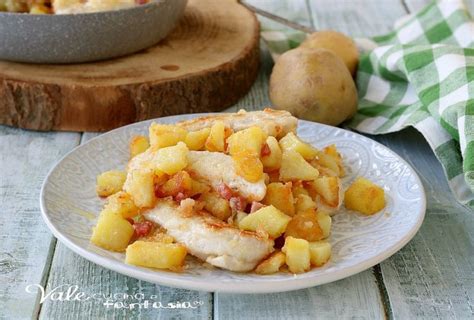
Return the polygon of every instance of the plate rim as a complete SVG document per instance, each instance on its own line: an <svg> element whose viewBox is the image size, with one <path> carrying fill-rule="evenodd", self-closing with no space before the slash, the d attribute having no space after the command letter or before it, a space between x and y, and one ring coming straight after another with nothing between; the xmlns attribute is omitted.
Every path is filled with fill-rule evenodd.
<svg viewBox="0 0 474 320"><path fill-rule="evenodd" d="M404 159L395 152L377 141L350 130L309 121L299 119L297 121L327 128L350 132L363 140L369 140L396 156L398 160L407 166L415 179L415 183L420 187L421 201L421 211L415 225L403 237L384 252L350 267L335 271L327 275L298 279L298 275L285 279L263 283L250 281L231 281L221 280L214 282L209 282L205 280L195 279L191 280L162 277L158 274L158 279L145 271L151 269L128 265L121 261L117 261L86 249L76 244L60 232L49 218L47 213L45 195L45 189L54 171L64 160L92 141L125 129L164 119L181 118L187 120L196 117L214 115L224 113L194 113L162 117L141 121L114 129L91 139L77 146L68 152L56 162L45 177L40 190L40 209L43 220L54 236L67 247L80 256L100 266L130 277L156 284L177 288L209 292L244 294L261 293L274 293L291 291L314 287L350 277L368 269L386 260L400 250L416 235L424 220L426 213L426 192L416 170Z"/></svg>

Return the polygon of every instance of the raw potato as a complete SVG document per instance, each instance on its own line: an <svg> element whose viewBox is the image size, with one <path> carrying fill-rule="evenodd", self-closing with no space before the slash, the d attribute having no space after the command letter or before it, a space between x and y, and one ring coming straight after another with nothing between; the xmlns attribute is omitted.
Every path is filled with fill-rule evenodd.
<svg viewBox="0 0 474 320"><path fill-rule="evenodd" d="M97 224L93 229L93 233L91 237L91 243L108 250L120 252L124 251L128 245L134 233L134 229L130 223L121 216L106 209L100 214Z"/></svg>
<svg viewBox="0 0 474 320"><path fill-rule="evenodd" d="M285 238L285 244L282 250L286 255L286 263L292 273L302 273L310 269L310 255L309 244L307 240L294 238L290 236Z"/></svg>
<svg viewBox="0 0 474 320"><path fill-rule="evenodd" d="M360 212L367 215L371 215L376 213L385 207L385 199L384 190L369 180L364 178L357 178L353 183L345 192L345 199L344 199L346 208Z"/></svg>
<svg viewBox="0 0 474 320"><path fill-rule="evenodd" d="M315 209L311 209L303 212L300 212L294 216L288 225L285 232L285 238L290 236L296 238L304 239L308 241L315 241L320 240L324 238L324 233L321 227L319 226L317 214L314 210Z"/></svg>
<svg viewBox="0 0 474 320"><path fill-rule="evenodd" d="M122 171L115 170L111 170L103 173L97 176L97 180L96 189L97 194L102 197L106 197L118 192L121 190L126 179L126 173Z"/></svg>
<svg viewBox="0 0 474 320"><path fill-rule="evenodd" d="M309 144L303 141L293 133L291 132L284 137L279 141L280 146L283 151L288 150L292 150L297 152L303 156L307 160L311 160L317 155L319 151L315 148Z"/></svg>
<svg viewBox="0 0 474 320"><path fill-rule="evenodd" d="M295 214L294 200L292 190L292 184L288 183L284 184L280 182L277 182L268 184L267 191L262 203L268 205L272 205L287 215L292 216Z"/></svg>
<svg viewBox="0 0 474 320"><path fill-rule="evenodd" d="M318 170L309 164L298 152L291 150L284 150L282 157L282 162L280 170L280 181L307 180L313 180L317 178L319 174Z"/></svg>
<svg viewBox="0 0 474 320"><path fill-rule="evenodd" d="M176 145L179 141L184 141L187 135L187 131L179 126L160 124L152 123L149 129L150 145L156 148L160 148L172 146Z"/></svg>
<svg viewBox="0 0 474 320"><path fill-rule="evenodd" d="M317 241L315 242L309 242L310 258L311 264L317 267L319 267L325 264L330 259L331 253L331 244L325 241Z"/></svg>
<svg viewBox="0 0 474 320"><path fill-rule="evenodd" d="M280 269L285 263L286 258L285 254L280 251L275 251L270 257L263 261L256 267L255 272L255 273L260 274L273 274L279 271Z"/></svg>
<svg viewBox="0 0 474 320"><path fill-rule="evenodd" d="M132 158L139 154L140 154L146 151L149 147L150 146L147 137L139 135L133 137L132 138L129 145L130 154L130 158Z"/></svg>
<svg viewBox="0 0 474 320"><path fill-rule="evenodd" d="M139 266L161 269L168 269L175 270L178 268L183 266L187 252L185 247L180 244L158 242L142 241L136 241L127 247L126 252L126 263Z"/></svg>
<svg viewBox="0 0 474 320"><path fill-rule="evenodd" d="M197 151L202 150L209 135L211 130L210 128L204 128L200 130L192 132L188 132L186 137L184 141L187 146L190 150Z"/></svg>
<svg viewBox="0 0 474 320"><path fill-rule="evenodd" d="M286 52L278 58L271 74L269 94L273 105L278 109L288 111L299 118L331 125L338 125L345 120L353 116L357 107L357 90L350 73L342 61L335 54L330 51L322 49L297 48Z"/></svg>
<svg viewBox="0 0 474 320"><path fill-rule="evenodd" d="M353 77L356 75L359 58L359 53L355 42L350 38L340 32L329 30L324 30L310 34L301 45L302 48L326 49L331 51L343 61Z"/></svg>
<svg viewBox="0 0 474 320"><path fill-rule="evenodd" d="M266 231L271 238L276 238L283 234L291 218L273 206L267 206L256 211L248 215L242 219L239 223L239 228L243 230L255 231L260 230Z"/></svg>
<svg viewBox="0 0 474 320"><path fill-rule="evenodd" d="M135 204L131 196L125 192L121 191L112 195L107 198L107 203L104 208L105 209L120 215L124 218L132 218L136 216L139 212L139 208Z"/></svg>
<svg viewBox="0 0 474 320"><path fill-rule="evenodd" d="M282 153L280 146L278 142L275 137L271 136L270 136L266 139L266 143L270 151L269 155L265 155L261 156L261 160L264 167L265 171L272 171L277 170L281 167Z"/></svg>

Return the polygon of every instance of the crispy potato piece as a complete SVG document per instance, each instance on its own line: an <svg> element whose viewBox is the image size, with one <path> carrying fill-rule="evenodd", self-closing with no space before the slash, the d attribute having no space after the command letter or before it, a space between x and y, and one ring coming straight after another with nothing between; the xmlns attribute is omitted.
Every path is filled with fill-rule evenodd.
<svg viewBox="0 0 474 320"><path fill-rule="evenodd" d="M131 195L136 206L140 208L149 208L154 206L156 199L154 187L155 174L150 170L136 170L129 172L126 182L124 186L124 190Z"/></svg>
<svg viewBox="0 0 474 320"><path fill-rule="evenodd" d="M296 211L297 213L306 211L310 209L314 210L317 206L315 202L313 200L309 195L301 194L299 194L296 198L296 206L295 204Z"/></svg>
<svg viewBox="0 0 474 320"><path fill-rule="evenodd" d="M172 125L152 123L149 128L149 135L150 145L157 149L176 145L179 141L184 141L187 135L187 131L180 127Z"/></svg>
<svg viewBox="0 0 474 320"><path fill-rule="evenodd" d="M304 159L309 160L315 158L318 153L318 150L309 144L303 141L297 136L291 132L284 137L279 141L280 146L283 151L290 150L298 152Z"/></svg>
<svg viewBox="0 0 474 320"><path fill-rule="evenodd" d="M312 181L307 182L308 189L312 197L321 200L322 204L332 209L338 208L342 202L342 185L340 179L337 177L333 177L323 176L316 179Z"/></svg>
<svg viewBox="0 0 474 320"><path fill-rule="evenodd" d="M198 131L188 132L184 142L187 145L190 150L199 151L199 150L203 150L207 139L209 136L211 129L209 128L204 128Z"/></svg>
<svg viewBox="0 0 474 320"><path fill-rule="evenodd" d="M93 230L92 236L90 241L95 245L108 250L120 252L124 251L128 245L134 233L134 229L131 224L120 215L113 212L107 209L106 209L101 212L97 223Z"/></svg>
<svg viewBox="0 0 474 320"><path fill-rule="evenodd" d="M221 121L215 121L210 130L210 133L205 143L205 146L206 150L213 152L224 152L225 150L225 134L226 136L225 124Z"/></svg>
<svg viewBox="0 0 474 320"><path fill-rule="evenodd" d="M300 154L295 151L291 150L283 150L282 161L280 171L280 181L305 180L313 180L317 178L319 174L318 170L309 164Z"/></svg>
<svg viewBox="0 0 474 320"><path fill-rule="evenodd" d="M176 146L166 147L162 148L157 151L153 161L157 169L169 175L174 174L182 170L186 167L188 163L187 156L189 151L187 147L183 142L179 142Z"/></svg>
<svg viewBox="0 0 474 320"><path fill-rule="evenodd" d="M267 274L273 274L279 271L281 267L285 264L286 258L285 254L280 251L276 251L268 258L257 265L256 270L255 268L255 273L264 275Z"/></svg>
<svg viewBox="0 0 474 320"><path fill-rule="evenodd" d="M106 197L118 192L121 190L126 179L126 173L122 171L116 170L112 170L104 172L97 176L97 180L96 189L97 194L102 197Z"/></svg>
<svg viewBox="0 0 474 320"><path fill-rule="evenodd" d="M286 229L285 233L285 237L291 237L303 239L310 241L315 241L320 240L324 238L323 230L319 225L317 215L314 209L310 209L299 213L295 215L289 223Z"/></svg>
<svg viewBox="0 0 474 320"><path fill-rule="evenodd" d="M309 195L309 194L308 190L305 189L303 183L298 181L299 182L294 182L292 185L292 189L293 197L296 198L301 194L305 195Z"/></svg>
<svg viewBox="0 0 474 320"><path fill-rule="evenodd" d="M286 263L292 273L302 273L310 269L310 256L309 245L308 241L303 239L298 239L290 236L285 238L285 244L282 250L286 255Z"/></svg>
<svg viewBox="0 0 474 320"><path fill-rule="evenodd" d="M319 267L323 265L328 262L331 256L331 244L325 241L317 241L315 242L309 242L310 258L311 264L317 267Z"/></svg>
<svg viewBox="0 0 474 320"><path fill-rule="evenodd" d="M218 193L214 192L209 192L201 195L199 199L205 202L204 210L205 209L214 216L223 221L225 221L231 216L232 212L228 201L221 197Z"/></svg>
<svg viewBox="0 0 474 320"><path fill-rule="evenodd" d="M132 218L136 216L139 212L139 208L135 204L131 196L127 193L123 191L118 192L112 195L107 198L107 203L104 208L105 209L120 215L124 218Z"/></svg>
<svg viewBox="0 0 474 320"><path fill-rule="evenodd" d="M262 203L268 205L272 205L287 215L292 216L295 214L294 200L292 192L292 183L288 183L284 184L280 182L274 182L267 185L267 191Z"/></svg>
<svg viewBox="0 0 474 320"><path fill-rule="evenodd" d="M262 146L265 142L266 136L265 132L258 126L254 126L234 133L227 139L228 145L228 151L230 155L235 155L242 152L245 152L256 157L260 157L261 150Z"/></svg>
<svg viewBox="0 0 474 320"><path fill-rule="evenodd" d="M357 178L352 184L345 192L345 204L346 208L360 212L367 215L371 215L376 213L381 210L385 207L385 199L384 190L369 180L364 178Z"/></svg>
<svg viewBox="0 0 474 320"><path fill-rule="evenodd" d="M271 136L269 136L266 140L266 145L268 146L269 152L268 154L262 155L261 156L261 160L263 164L265 171L273 171L278 170L281 166L282 156L282 152L278 142L275 137Z"/></svg>
<svg viewBox="0 0 474 320"><path fill-rule="evenodd" d="M266 231L271 238L276 238L283 234L291 218L273 206L266 206L248 215L242 219L239 223L239 228L245 230L255 231L260 230Z"/></svg>
<svg viewBox="0 0 474 320"><path fill-rule="evenodd" d="M246 151L242 151L242 152L232 155L233 162L237 174L241 176L246 180L250 182L255 182L259 181L262 177L264 172L263 171L263 166L259 158L250 153Z"/></svg>
<svg viewBox="0 0 474 320"><path fill-rule="evenodd" d="M127 247L126 252L126 263L139 266L161 269L166 269L175 270L178 268L183 266L187 252L186 248L182 244L143 241L136 241Z"/></svg>
<svg viewBox="0 0 474 320"><path fill-rule="evenodd" d="M192 179L187 171L180 171L172 176L172 177L160 186L156 188L156 194L160 197L175 196L179 193L187 194L191 190L192 186Z"/></svg>
<svg viewBox="0 0 474 320"><path fill-rule="evenodd" d="M130 156L130 158L132 158L139 154L140 154L146 151L149 147L150 146L147 137L140 135L135 135L137 136L133 136L129 144Z"/></svg>
<svg viewBox="0 0 474 320"><path fill-rule="evenodd" d="M316 213L317 222L321 229L323 233L323 239L329 237L332 224L332 219L330 215L326 212L319 210Z"/></svg>
<svg viewBox="0 0 474 320"><path fill-rule="evenodd" d="M323 149L324 154L325 154L332 157L336 162L338 166L339 170L339 177L343 177L345 174L345 170L343 164L343 160L341 155L334 144L328 146Z"/></svg>

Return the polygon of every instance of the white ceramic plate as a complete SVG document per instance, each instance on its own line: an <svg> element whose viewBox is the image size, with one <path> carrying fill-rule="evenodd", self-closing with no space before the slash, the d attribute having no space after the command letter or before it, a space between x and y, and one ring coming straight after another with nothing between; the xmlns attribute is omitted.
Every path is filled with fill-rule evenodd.
<svg viewBox="0 0 474 320"><path fill-rule="evenodd" d="M56 237L72 250L87 259L104 267L129 276L158 284L195 290L242 293L259 293L288 291L315 286L345 278L367 269L389 257L402 248L415 234L423 221L426 203L423 187L415 171L399 156L379 143L350 131L305 121L299 121L298 135L318 148L334 143L342 153L347 173L343 181L346 187L356 176L364 176L385 188L387 204L386 208L375 216L367 217L343 210L333 217L333 227L330 239L333 249L332 259L325 266L300 275L286 273L264 276L253 274L242 274L216 269L206 268L192 261L189 269L183 273L175 273L132 266L124 263L124 255L103 250L89 243L92 228L104 202L95 194L95 179L100 172L113 169L123 169L129 159L128 142L133 135L146 134L150 121L145 121L114 130L89 141L70 152L51 170L44 183L40 197L42 214L46 223ZM197 116L187 115L157 119L156 122L171 123Z"/></svg>

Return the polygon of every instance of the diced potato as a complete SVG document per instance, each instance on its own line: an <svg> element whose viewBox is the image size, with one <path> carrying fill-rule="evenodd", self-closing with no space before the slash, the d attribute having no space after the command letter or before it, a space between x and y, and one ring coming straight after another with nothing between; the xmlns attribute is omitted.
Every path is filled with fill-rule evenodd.
<svg viewBox="0 0 474 320"><path fill-rule="evenodd" d="M133 137L132 138L129 145L130 154L130 158L132 158L139 154L140 154L146 151L149 147L150 146L147 137L139 135Z"/></svg>
<svg viewBox="0 0 474 320"><path fill-rule="evenodd" d="M209 128L204 128L198 131L188 132L184 142L188 147L191 150L198 151L204 149L204 146L206 141L209 136L211 129Z"/></svg>
<svg viewBox="0 0 474 320"><path fill-rule="evenodd" d="M304 159L309 160L313 159L318 153L318 150L309 144L304 142L292 132L289 132L286 136L282 138L279 142L281 149L284 151L290 150L298 152Z"/></svg>
<svg viewBox="0 0 474 320"><path fill-rule="evenodd" d="M297 213L306 211L310 209L316 209L316 204L310 196L308 195L303 194L299 194L296 198L296 206L295 204L296 211Z"/></svg>
<svg viewBox="0 0 474 320"><path fill-rule="evenodd" d="M179 142L176 146L166 147L159 149L156 153L153 160L154 164L156 168L165 173L171 175L176 173L182 170L187 166L188 162L187 156L189 151L187 147L183 142Z"/></svg>
<svg viewBox="0 0 474 320"><path fill-rule="evenodd" d="M325 154L334 158L338 166L339 170L339 177L343 177L345 174L342 157L341 155L334 144L328 146L323 149L323 151Z"/></svg>
<svg viewBox="0 0 474 320"><path fill-rule="evenodd" d="M105 209L120 215L124 218L132 218L136 216L139 212L139 208L135 204L131 196L127 193L123 191L118 192L112 195L107 198L107 204L105 205Z"/></svg>
<svg viewBox="0 0 474 320"><path fill-rule="evenodd" d="M287 226L285 233L285 237L291 237L303 239L310 241L315 241L323 239L324 237L322 228L319 225L317 215L314 210L309 210L300 212L294 216Z"/></svg>
<svg viewBox="0 0 474 320"><path fill-rule="evenodd" d="M340 172L339 168L336 161L330 156L322 152L319 152L317 157L309 162L316 168L317 168L320 173L320 175L325 176L334 176L338 177Z"/></svg>
<svg viewBox="0 0 474 320"><path fill-rule="evenodd" d="M270 257L258 264L255 270L255 273L260 274L273 274L279 271L281 267L285 264L286 258L285 254L280 251L275 251Z"/></svg>
<svg viewBox="0 0 474 320"><path fill-rule="evenodd" d="M342 201L342 185L339 177L331 177L325 176L323 177L319 177L313 181L307 182L308 187L312 196L315 198L318 196L322 203L330 208L338 208Z"/></svg>
<svg viewBox="0 0 474 320"><path fill-rule="evenodd" d="M302 273L310 269L310 254L309 245L308 241L303 239L298 239L290 236L285 238L285 244L282 250L286 256L286 263L292 273Z"/></svg>
<svg viewBox="0 0 474 320"><path fill-rule="evenodd" d="M162 124L152 123L150 127L149 126L149 131L150 145L157 149L160 148L172 146L176 145L177 143L186 139L187 134L186 130L178 126Z"/></svg>
<svg viewBox="0 0 474 320"><path fill-rule="evenodd" d="M292 189L293 197L296 198L297 198L299 194L300 196L301 194L305 195L309 195L309 194L308 190L305 189L303 184L300 182L296 182L292 184Z"/></svg>
<svg viewBox="0 0 474 320"><path fill-rule="evenodd" d="M228 143L228 151L230 155L235 155L241 152L245 152L256 157L260 157L261 149L265 141L266 137L265 133L260 127L254 126L249 128L236 132L229 137L227 141Z"/></svg>
<svg viewBox="0 0 474 320"><path fill-rule="evenodd" d="M345 192L345 205L348 209L357 211L364 214L368 215L372 215L381 210L385 207L385 199L384 190L369 180L364 178L357 178L352 184Z"/></svg>
<svg viewBox="0 0 474 320"><path fill-rule="evenodd" d="M192 179L187 171L180 171L174 175L168 180L164 183L156 188L156 193L158 197L166 197L170 196L174 197L179 193L188 194L192 187Z"/></svg>
<svg viewBox="0 0 474 320"><path fill-rule="evenodd" d="M274 171L266 173L268 177L268 181L266 181L266 184L276 182L280 182L280 175L279 171Z"/></svg>
<svg viewBox="0 0 474 320"><path fill-rule="evenodd" d="M124 186L124 190L131 195L136 206L140 208L149 208L154 206L156 199L154 188L154 180L155 176L152 170L135 170L130 172L129 173L126 182Z"/></svg>
<svg viewBox="0 0 474 320"><path fill-rule="evenodd" d="M291 218L273 206L266 206L248 215L240 221L239 226L240 229L253 231L262 230L266 231L271 238L276 238L283 234Z"/></svg>
<svg viewBox="0 0 474 320"><path fill-rule="evenodd" d="M260 157L255 156L251 154L246 151L243 151L232 156L233 161L236 172L239 176L241 176L246 180L250 182L256 182L263 178L263 166L259 158Z"/></svg>
<svg viewBox="0 0 474 320"><path fill-rule="evenodd" d="M191 197L199 194L203 194L209 192L211 188L206 184L202 182L198 181L197 181L193 179L191 185L191 189L189 193L190 198Z"/></svg>
<svg viewBox="0 0 474 320"><path fill-rule="evenodd" d="M144 241L136 241L127 247L126 252L126 263L139 266L161 269L166 269L175 270L183 266L187 252L186 248L180 244L156 242Z"/></svg>
<svg viewBox="0 0 474 320"><path fill-rule="evenodd" d="M226 136L225 129L225 124L221 121L215 121L210 130L210 133L205 143L205 146L206 150L213 152L224 152L225 150L225 134Z"/></svg>
<svg viewBox="0 0 474 320"><path fill-rule="evenodd" d="M232 212L228 201L223 198L218 194L214 192L208 192L200 196L200 200L204 201L205 203L204 209L206 210L214 216L223 221L227 220L230 216Z"/></svg>
<svg viewBox="0 0 474 320"><path fill-rule="evenodd" d="M261 156L261 160L266 171L271 171L278 170L281 166L282 156L282 152L278 142L275 137L271 136L270 136L266 139L266 143L269 149L270 150L268 155L263 155Z"/></svg>
<svg viewBox="0 0 474 320"><path fill-rule="evenodd" d="M284 181L301 180L313 180L317 178L319 174L318 170L312 166L298 153L294 151L290 150L283 151L282 160L280 171L280 180Z"/></svg>
<svg viewBox="0 0 474 320"><path fill-rule="evenodd" d="M331 244L325 241L317 241L315 242L309 242L310 258L311 264L315 266L319 267L323 265L328 262L331 256Z"/></svg>
<svg viewBox="0 0 474 320"><path fill-rule="evenodd" d="M267 191L265 197L262 201L262 203L268 205L272 205L287 215L292 216L295 214L294 200L292 192L292 184L288 183L284 184L279 182L275 182L267 185Z"/></svg>
<svg viewBox="0 0 474 320"><path fill-rule="evenodd" d="M91 240L93 244L108 250L120 252L124 251L128 245L134 233L134 229L130 223L121 216L106 209L100 214L97 224L93 229Z"/></svg>
<svg viewBox="0 0 474 320"><path fill-rule="evenodd" d="M122 190L123 185L126 179L126 173L122 171L114 170L110 170L112 171L107 171L97 176L97 180L96 189L97 194L102 197L106 197L118 192Z"/></svg>
<svg viewBox="0 0 474 320"><path fill-rule="evenodd" d="M332 220L331 216L327 213L323 211L318 210L316 216L318 224L320 227L323 233L323 239L329 237L332 224Z"/></svg>

